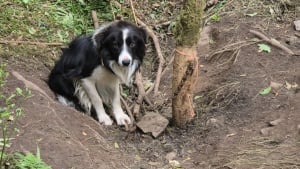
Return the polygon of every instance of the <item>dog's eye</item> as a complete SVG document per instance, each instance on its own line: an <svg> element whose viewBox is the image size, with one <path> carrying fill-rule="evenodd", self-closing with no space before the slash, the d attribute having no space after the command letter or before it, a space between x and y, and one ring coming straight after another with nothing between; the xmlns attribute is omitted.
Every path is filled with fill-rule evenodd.
<svg viewBox="0 0 300 169"><path fill-rule="evenodd" d="M136 44L132 42L133 43L130 43L129 47L132 48L136 46Z"/></svg>

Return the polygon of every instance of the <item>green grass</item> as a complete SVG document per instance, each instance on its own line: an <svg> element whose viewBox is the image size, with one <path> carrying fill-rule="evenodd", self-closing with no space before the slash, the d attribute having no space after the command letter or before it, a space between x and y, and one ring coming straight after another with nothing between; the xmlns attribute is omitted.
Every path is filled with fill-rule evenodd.
<svg viewBox="0 0 300 169"><path fill-rule="evenodd" d="M118 13L122 10L110 3L110 1L100 0L92 0L88 1L78 0L58 0L54 1L40 0L0 0L0 12L1 10L0 24L1 30L0 35L1 39L17 39L34 41L53 42L65 42L75 36L92 32L93 28L93 23L91 15L91 10L95 10L98 15L99 22L105 22L113 20L113 13ZM122 4L122 1L118 2Z"/></svg>
<svg viewBox="0 0 300 169"><path fill-rule="evenodd" d="M49 167L45 162L43 162L40 156L40 152L38 147L37 150L37 151L36 155L35 155L31 153L24 154L16 153L14 157L16 169L51 169L50 165Z"/></svg>

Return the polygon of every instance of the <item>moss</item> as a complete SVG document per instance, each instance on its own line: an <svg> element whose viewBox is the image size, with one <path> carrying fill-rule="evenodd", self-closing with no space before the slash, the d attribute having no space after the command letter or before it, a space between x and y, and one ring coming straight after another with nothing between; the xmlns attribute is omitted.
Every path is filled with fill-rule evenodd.
<svg viewBox="0 0 300 169"><path fill-rule="evenodd" d="M184 46L191 46L195 44L198 40L202 21L202 16L203 12L204 2L203 0L186 0L184 5L180 12L180 13L176 21L175 29L174 32L176 39L176 41L177 45Z"/></svg>

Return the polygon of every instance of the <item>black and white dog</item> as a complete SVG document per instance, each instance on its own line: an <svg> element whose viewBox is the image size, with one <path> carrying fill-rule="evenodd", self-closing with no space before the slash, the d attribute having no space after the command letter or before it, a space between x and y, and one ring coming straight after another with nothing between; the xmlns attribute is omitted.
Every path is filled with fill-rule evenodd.
<svg viewBox="0 0 300 169"><path fill-rule="evenodd" d="M125 21L116 21L105 25L94 31L92 35L77 38L70 43L68 48L64 49L62 55L49 75L48 84L51 89L56 95L58 100L64 104L74 106L86 112L90 115L94 113L99 122L108 125L112 125L113 121L105 112L103 103L112 105L112 109L113 115L118 125L123 125L132 123L129 116L124 113L121 107L119 85L121 83L128 85L131 83L133 76L140 66L145 54L146 33L144 29L140 28L133 24Z"/></svg>

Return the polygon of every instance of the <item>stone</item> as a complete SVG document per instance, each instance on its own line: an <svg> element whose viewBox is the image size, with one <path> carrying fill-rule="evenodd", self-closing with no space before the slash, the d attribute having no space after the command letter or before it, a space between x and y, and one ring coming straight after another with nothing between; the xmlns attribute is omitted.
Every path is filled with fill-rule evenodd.
<svg viewBox="0 0 300 169"><path fill-rule="evenodd" d="M169 123L169 122L166 118L161 115L157 113L151 112L145 114L137 124L137 127L141 129L144 133L151 133L154 138L157 138L165 129Z"/></svg>
<svg viewBox="0 0 300 169"><path fill-rule="evenodd" d="M300 31L300 20L296 20L295 22L294 20L295 29L298 31Z"/></svg>
<svg viewBox="0 0 300 169"><path fill-rule="evenodd" d="M260 133L264 136L266 136L270 135L272 128L273 127L266 127L268 128L264 128L260 130Z"/></svg>
<svg viewBox="0 0 300 169"><path fill-rule="evenodd" d="M206 125L207 127L216 128L222 127L224 124L224 118L223 117L220 117L216 118L211 118L206 121Z"/></svg>
<svg viewBox="0 0 300 169"><path fill-rule="evenodd" d="M281 119L275 119L277 120L270 121L269 124L271 126L276 126L283 120Z"/></svg>
<svg viewBox="0 0 300 169"><path fill-rule="evenodd" d="M175 152L170 152L164 157L169 161L174 160L177 155L177 153Z"/></svg>

